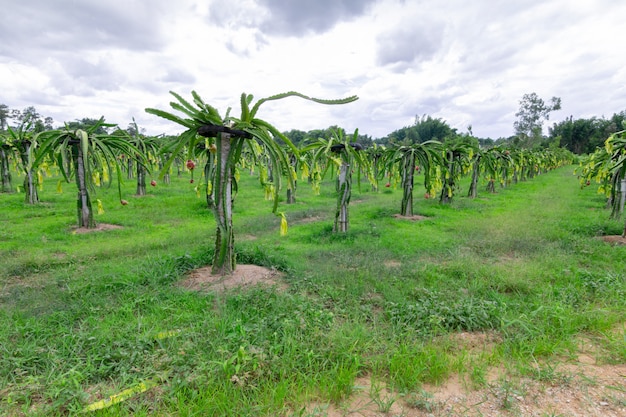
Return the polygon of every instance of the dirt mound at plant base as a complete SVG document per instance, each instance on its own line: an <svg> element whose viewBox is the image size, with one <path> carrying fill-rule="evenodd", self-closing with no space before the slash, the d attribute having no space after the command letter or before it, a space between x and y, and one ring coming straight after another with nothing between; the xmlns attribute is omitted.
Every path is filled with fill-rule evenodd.
<svg viewBox="0 0 626 417"><path fill-rule="evenodd" d="M395 214L393 217L397 219L415 221L419 221L428 219L428 217L419 215L405 216L403 216L399 214Z"/></svg>
<svg viewBox="0 0 626 417"><path fill-rule="evenodd" d="M607 236L601 236L602 240L608 243L615 245L626 245L626 238L625 238L620 235L609 235Z"/></svg>
<svg viewBox="0 0 626 417"><path fill-rule="evenodd" d="M200 268L189 272L184 280L177 284L181 287L196 291L222 291L236 287L242 287L258 285L278 286L280 288L284 288L285 284L281 281L282 274L277 270L254 265L237 265L235 271L230 275L220 275L212 274L211 270L211 266Z"/></svg>
<svg viewBox="0 0 626 417"><path fill-rule="evenodd" d="M96 232L112 230L122 229L122 226L111 224L98 223L95 228L74 227L71 229L73 234L82 234Z"/></svg>

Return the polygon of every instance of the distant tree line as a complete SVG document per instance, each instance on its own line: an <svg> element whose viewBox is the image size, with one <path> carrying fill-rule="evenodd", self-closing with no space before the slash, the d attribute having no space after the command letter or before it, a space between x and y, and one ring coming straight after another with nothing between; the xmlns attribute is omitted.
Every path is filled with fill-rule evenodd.
<svg viewBox="0 0 626 417"><path fill-rule="evenodd" d="M298 147L315 142L319 139L329 140L338 136L342 137L346 137L348 136L344 128L334 125L324 129L316 129L308 131L303 131L294 129L282 133L297 147ZM356 142L366 146L371 146L374 142L371 136L359 134L357 136Z"/></svg>
<svg viewBox="0 0 626 417"><path fill-rule="evenodd" d="M567 149L576 154L586 154L593 153L598 147L602 147L607 138L611 135L622 130L626 129L626 110L616 113L609 119L592 117L588 118L575 119L571 116L562 122L556 123L549 129L549 135L548 140L558 142L558 145Z"/></svg>
<svg viewBox="0 0 626 417"><path fill-rule="evenodd" d="M546 149L552 147L562 147L578 155L591 153L599 147L603 146L605 140L612 134L626 129L626 110L614 114L610 118L598 117L574 119L572 115L563 121L555 123L548 129L548 136L538 134L535 126L533 136L520 134L498 139L474 137L470 125L467 133L459 133L456 129L451 127L444 120L427 115L416 116L413 125L403 127L390 133L384 137L375 139L367 135L359 135L357 141L367 147L375 143L379 145L390 146L404 146L422 143L431 140L446 142L463 138L467 141L476 142L480 148L487 149L497 146L506 146L516 149ZM331 137L333 129L345 133L345 129L335 126L324 129L317 129L306 132L299 130L291 130L283 133L297 146L308 143L319 138L327 139Z"/></svg>
<svg viewBox="0 0 626 417"><path fill-rule="evenodd" d="M54 129L53 125L54 121L52 117L41 115L34 106L28 106L22 110L16 109L11 109L5 104L0 104L0 131L6 131L9 126L17 127L22 126L32 133L37 133ZM106 128L99 119L89 118L83 118L64 123L70 129L86 129L98 125L94 133L99 134L104 134L108 133Z"/></svg>
<svg viewBox="0 0 626 417"><path fill-rule="evenodd" d="M554 123L548 130L548 136L544 135L542 129L543 123L548 120L551 112L561 109L561 99L553 96L548 103L533 93L524 95L520 102L520 110L516 113L517 119L513 125L515 134L507 138L478 138L473 135L471 125L466 133L460 133L445 121L428 115L416 116L413 124L398 129L383 137L375 139L368 135L358 133L356 141L366 147L375 144L389 146L405 146L433 140L444 142L461 139L477 143L481 148L486 149L496 146L506 146L517 149L546 149L552 147L562 147L577 155L593 153L609 136L626 128L626 110L613 114L610 118L596 117L575 119L571 116L560 122ZM30 131L37 132L53 129L53 118L42 116L32 105L22 110L10 109L6 104L0 104L0 131L5 131L10 124L28 126ZM283 132L298 148L319 139L328 140L336 135L347 136L345 129L336 125L325 128L305 131L295 129ZM99 119L83 118L65 123L70 129L89 128L97 124ZM106 127L99 127L98 134L106 133ZM132 134L132 127L129 123L127 131Z"/></svg>
<svg viewBox="0 0 626 417"><path fill-rule="evenodd" d="M45 117L38 113L35 107L31 106L27 107L23 110L11 109L5 104L0 104L0 130L5 131L9 125L9 120L13 119L16 125L30 125L32 131L39 132L52 129L53 119L50 117Z"/></svg>
<svg viewBox="0 0 626 417"><path fill-rule="evenodd" d="M5 104L0 104L0 132L6 132L8 127L11 126L16 128L21 126L30 133L37 133L54 129L53 125L54 121L52 117L41 115L34 106L29 106L22 110L15 109L11 109ZM93 134L104 134L112 133L120 127L109 127L105 124L103 125L100 119L90 118L86 117L63 123L70 130L75 130L79 129L86 130L93 130ZM125 131L132 136L145 133L143 128L140 133L135 131L136 127L134 123L129 123Z"/></svg>

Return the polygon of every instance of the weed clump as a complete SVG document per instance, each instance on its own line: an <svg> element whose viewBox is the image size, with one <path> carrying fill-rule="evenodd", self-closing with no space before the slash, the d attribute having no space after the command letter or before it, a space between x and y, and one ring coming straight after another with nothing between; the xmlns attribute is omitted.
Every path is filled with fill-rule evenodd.
<svg viewBox="0 0 626 417"><path fill-rule="evenodd" d="M502 310L498 302L489 300L470 297L459 298L455 300L448 294L426 289L415 290L415 300L399 303L389 302L386 306L386 314L391 323L400 331L405 330L416 331L425 335L436 333L440 331L475 331L498 328Z"/></svg>

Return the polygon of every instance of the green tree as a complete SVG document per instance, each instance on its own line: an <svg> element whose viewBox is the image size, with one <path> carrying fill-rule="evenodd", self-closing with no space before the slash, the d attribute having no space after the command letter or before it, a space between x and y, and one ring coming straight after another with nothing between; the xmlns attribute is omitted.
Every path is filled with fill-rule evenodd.
<svg viewBox="0 0 626 417"><path fill-rule="evenodd" d="M28 129L32 131L37 133L46 130L51 130L52 128L53 119L50 117L44 117L38 112L34 106L27 106L24 110L20 111L16 109L11 111L11 117L18 121L20 126L28 126Z"/></svg>
<svg viewBox="0 0 626 417"><path fill-rule="evenodd" d="M380 142L384 144L405 145L410 145L433 140L436 141L443 141L447 138L453 136L457 133L442 119L434 118L428 115L423 115L421 118L416 115L414 125L402 128L393 132Z"/></svg>
<svg viewBox="0 0 626 417"><path fill-rule="evenodd" d="M593 180L598 184L598 192L606 195L608 199L608 204L611 208L611 218L618 218L623 214L626 197L626 130L611 134L605 142L605 146L601 148L597 148L593 154L581 157L580 165L576 171L579 175L581 187L589 186ZM626 237L626 223L621 237Z"/></svg>
<svg viewBox="0 0 626 417"><path fill-rule="evenodd" d="M501 187L505 187L508 183L513 174L512 169L513 165L513 161L510 150L498 146L485 150L478 149L474 152L472 164L472 177L468 193L468 197L473 198L477 197L477 184L479 176L483 173L486 177L487 183L487 191L491 193L496 193L496 183L499 183Z"/></svg>
<svg viewBox="0 0 626 417"><path fill-rule="evenodd" d="M626 110L621 111L621 112L613 114L610 120L609 130L608 134L612 134L622 130L626 129Z"/></svg>
<svg viewBox="0 0 626 417"><path fill-rule="evenodd" d="M454 191L458 188L461 177L469 171L472 165L473 156L478 147L476 141L469 138L460 137L445 142L442 151L441 181L442 187L439 199L440 203L451 203L454 195Z"/></svg>
<svg viewBox="0 0 626 417"><path fill-rule="evenodd" d="M73 177L78 190L77 199L77 211L78 227L93 228L97 225L94 218L93 205L93 195L97 186L104 182L110 184L112 180L112 173L115 171L121 205L127 205L126 201L122 199L121 185L122 177L122 172L118 157L120 154L133 155L143 163L144 156L140 152L129 140L128 134L118 129L118 134L96 134L99 128L114 127L113 123L106 125L102 117L97 124L91 126L85 130L66 127L65 129L46 132L45 138L42 142L40 151L36 161L40 162L45 158L49 158L55 161L66 181L70 182Z"/></svg>
<svg viewBox="0 0 626 417"><path fill-rule="evenodd" d="M592 153L599 147L603 146L606 139L612 134L625 128L623 122L626 112L614 114L610 119L598 118L594 117L587 119L575 119L571 116L562 122L556 123L549 129L550 137L554 140L558 139L560 146L565 148L578 155Z"/></svg>
<svg viewBox="0 0 626 417"><path fill-rule="evenodd" d="M551 112L561 109L561 99L557 97L551 97L550 104L546 104L535 92L528 94L524 94L522 100L520 100L520 107L517 113L515 114L518 120L514 122L514 129L519 138L523 147L531 148L542 140L542 128L544 120L548 120Z"/></svg>
<svg viewBox="0 0 626 417"><path fill-rule="evenodd" d="M102 118L98 119L90 118L83 118L70 122L66 122L65 127L70 130L78 130L89 131L95 134L102 135L107 133L107 128L115 126L116 125L104 124L102 122Z"/></svg>
<svg viewBox="0 0 626 417"><path fill-rule="evenodd" d="M358 131L355 131L351 142L338 134L337 139L337 143L331 147L331 151L337 154L341 160L336 183L336 189L338 194L338 198L333 227L333 232L346 233L349 228L349 206L352 190L352 174L355 170L359 175L362 169L366 170L367 159L362 157L361 152L363 148L356 140L358 136Z"/></svg>
<svg viewBox="0 0 626 417"><path fill-rule="evenodd" d="M0 104L0 131L5 131L8 125L8 120L10 117L10 110L7 105L4 104Z"/></svg>
<svg viewBox="0 0 626 417"><path fill-rule="evenodd" d="M8 193L12 192L11 176L10 161L10 156L12 153L12 147L9 140L8 134L3 131L0 131L0 192L4 193Z"/></svg>
<svg viewBox="0 0 626 417"><path fill-rule="evenodd" d="M282 133L295 145L293 146L299 147L304 143L307 138L307 132L295 129Z"/></svg>
<svg viewBox="0 0 626 417"><path fill-rule="evenodd" d="M595 119L581 119L573 120L572 116L560 123L554 125L550 130L550 137L559 138L560 145L577 154L582 154L590 152L590 139L593 133L596 129L595 123Z"/></svg>
<svg viewBox="0 0 626 417"><path fill-rule="evenodd" d="M25 175L23 186L25 194L25 203L30 205L39 203L38 187L40 183L39 162L37 159L39 142L41 132L36 133L32 131L30 122L26 124L22 123L14 129L8 126L8 133L9 135L7 143L14 151L18 156L19 165Z"/></svg>
<svg viewBox="0 0 626 417"><path fill-rule="evenodd" d="M424 172L424 185L429 194L435 187L434 182L437 180L435 167L441 164L441 142L432 140L425 142L388 148L386 152L388 156L388 166L398 164L400 168L401 184L403 191L400 214L403 216L413 216L413 199L414 179L416 171Z"/></svg>
<svg viewBox="0 0 626 417"><path fill-rule="evenodd" d="M215 254L211 271L216 274L230 274L236 267L232 221L233 183L235 169L241 158L243 148L251 140L255 140L262 144L267 154L276 189L273 208L273 212L277 213L278 193L281 183L281 172L288 172L289 160L280 143L285 144L297 154L297 150L285 135L268 122L256 117L260 107L265 102L291 97L297 97L323 104L343 104L357 100L356 96L338 100L325 100L312 98L296 92L289 92L260 99L253 104L253 96L242 93L240 100L241 114L239 118L230 116L230 108L223 117L216 108L204 102L196 92L192 91L193 103L189 102L176 93L170 92L178 101L169 103L173 109L182 113L183 117L157 109L147 108L147 112L174 122L188 129L181 134L172 155L176 155L185 147L193 153L201 136L215 138L216 156L212 191L214 204L213 210L216 224ZM287 175L288 180L293 183L293 176ZM164 168L168 170L172 157Z"/></svg>
<svg viewBox="0 0 626 417"><path fill-rule="evenodd" d="M616 218L623 214L626 197L626 130L612 134L605 142L605 148L610 158L609 169L611 185L610 190L610 200L612 208L612 216ZM626 237L626 224L623 231L622 237Z"/></svg>
<svg viewBox="0 0 626 417"><path fill-rule="evenodd" d="M366 153L369 163L371 174L370 183L371 181L371 190L375 192L379 191L379 181L384 175L386 171L386 164L387 162L385 157L386 147L374 142L370 146L365 148L364 152Z"/></svg>
<svg viewBox="0 0 626 417"><path fill-rule="evenodd" d="M132 170L134 164L137 185L136 192L136 196L143 196L147 195L146 177L152 173L152 166L157 164L157 156L160 150L161 142L157 137L147 137L141 133L133 117L133 121L128 126L125 132L117 132L118 136L128 135L130 143L138 149L138 155L123 155L127 160L127 169Z"/></svg>
<svg viewBox="0 0 626 417"><path fill-rule="evenodd" d="M321 138L301 149L302 153L306 154L312 152L311 166L322 165L326 167L321 176L322 178L332 167L336 167L338 171L336 180L337 202L333 227L333 232L347 233L349 227L349 206L352 190L352 173L356 172L360 184L360 176L362 172L366 172L371 182L369 159L363 154L364 146L358 142L358 130L350 137L346 137L344 129L337 129L328 140Z"/></svg>

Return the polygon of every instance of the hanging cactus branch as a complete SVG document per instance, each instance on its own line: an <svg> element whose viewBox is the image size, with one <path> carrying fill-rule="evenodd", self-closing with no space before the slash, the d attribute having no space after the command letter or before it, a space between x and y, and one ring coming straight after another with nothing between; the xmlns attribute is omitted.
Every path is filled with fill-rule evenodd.
<svg viewBox="0 0 626 417"><path fill-rule="evenodd" d="M180 135L178 141L173 147L170 159L164 164L161 175L168 170L174 159L186 148L190 159L196 151L200 137L215 137L215 152L214 168L207 170L207 182L212 185L213 198L206 197L211 201L217 226L214 258L212 268L213 274L231 274L235 268L234 236L232 224L232 205L236 192L235 170L244 153L244 147L253 149L260 146L267 157L267 166L275 173L274 179L266 184L273 192L273 212L277 213L278 201L278 191L281 185L281 172L289 172L289 158L282 144L286 144L297 158L299 151L290 140L275 127L266 121L256 118L256 114L263 103L293 96L322 104L345 104L357 100L356 96L334 100L329 100L314 98L292 91L260 99L252 106L253 96L245 93L240 96L241 116L237 118L230 115L230 108L223 119L215 108L205 103L197 93L192 91L193 104L172 91L171 93L178 101L169 103L173 109L185 115L183 117L156 109L146 108L147 112L174 122L188 129ZM286 175L291 189L295 188L295 179L293 175ZM283 232L286 220L283 216L281 223ZM253 158L258 162L266 158Z"/></svg>

